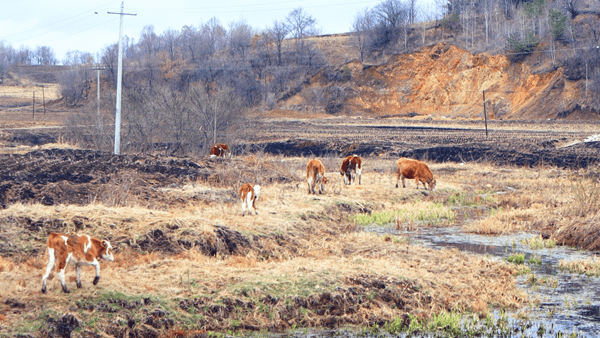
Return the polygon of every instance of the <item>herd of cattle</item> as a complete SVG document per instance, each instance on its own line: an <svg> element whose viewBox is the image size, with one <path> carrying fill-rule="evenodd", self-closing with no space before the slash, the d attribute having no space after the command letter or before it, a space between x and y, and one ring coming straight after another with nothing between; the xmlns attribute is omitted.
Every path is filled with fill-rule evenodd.
<svg viewBox="0 0 600 338"><path fill-rule="evenodd" d="M56 263L59 273L59 277L63 291L69 293L65 280L65 271L68 264L75 265L76 269L77 288L81 288L81 266L93 265L97 273L92 284L96 285L100 278L100 266L98 260L100 258L110 261L114 260L110 243L87 235L73 235L50 233L47 243L48 263L45 274L42 279L42 292L47 293L46 281ZM426 189L435 190L437 182L427 165L421 161L405 158L399 158L396 163L396 189L401 178L404 189L405 187L405 179L414 179L418 190L419 182ZM307 172L308 193L316 194L315 190L317 186L320 194L324 192L328 180L325 176L325 167L319 159L311 159L306 166ZM358 184L361 184L362 160L358 155L352 155L344 158L340 171L346 185L350 185L358 176ZM246 212L246 207L251 215L251 206L258 215L255 203L260 193L260 186L247 183L240 187L239 194L242 204L242 217ZM230 157L230 147L225 144L215 144L210 150L210 157Z"/></svg>

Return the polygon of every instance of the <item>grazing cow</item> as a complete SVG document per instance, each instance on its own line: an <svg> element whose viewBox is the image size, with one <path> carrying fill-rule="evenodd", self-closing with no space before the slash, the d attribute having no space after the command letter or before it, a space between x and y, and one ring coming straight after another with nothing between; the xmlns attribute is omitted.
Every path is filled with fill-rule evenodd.
<svg viewBox="0 0 600 338"><path fill-rule="evenodd" d="M252 186L253 185L249 183L245 183L239 190L239 195L242 202L242 209L243 213L242 216L246 216L245 215L246 206L250 215L252 214L250 208L253 207L257 216L258 214L257 209L255 205L255 201L259 196L260 190L260 186L256 185Z"/></svg>
<svg viewBox="0 0 600 338"><path fill-rule="evenodd" d="M418 189L419 183L422 182L425 189L427 189L426 183L429 186L429 190L434 191L436 187L437 182L432 173L428 167L424 162L412 159L405 158L401 158L397 160L396 184L396 188L398 188L398 182L401 178L404 189L405 187L405 179L415 179L417 186L416 188Z"/></svg>
<svg viewBox="0 0 600 338"><path fill-rule="evenodd" d="M328 183L328 179L324 176L325 170L323 164L317 159L313 159L308 162L307 167L307 171L308 193L316 194L315 189L316 186L319 185L319 194L321 194L326 190L324 185Z"/></svg>
<svg viewBox="0 0 600 338"><path fill-rule="evenodd" d="M344 177L344 181L346 185L351 184L352 180L356 180L357 175L359 180L359 185L361 184L361 180L362 160L358 155L352 155L346 157L343 161L340 173Z"/></svg>
<svg viewBox="0 0 600 338"><path fill-rule="evenodd" d="M67 287L65 281L65 271L68 264L76 265L77 287L81 289L81 266L93 265L97 273L92 284L97 285L100 278L100 266L98 260L100 258L110 261L114 260L111 244L108 241L95 238L88 235L72 235L60 234L52 232L49 235L47 243L48 263L45 274L42 279L42 292L46 294L46 280L49 276L56 262L59 272L59 276L63 291L66 293L70 292Z"/></svg>
<svg viewBox="0 0 600 338"><path fill-rule="evenodd" d="M221 157L230 156L230 149L228 145L223 143L219 143L212 146L211 149L210 153L210 157Z"/></svg>

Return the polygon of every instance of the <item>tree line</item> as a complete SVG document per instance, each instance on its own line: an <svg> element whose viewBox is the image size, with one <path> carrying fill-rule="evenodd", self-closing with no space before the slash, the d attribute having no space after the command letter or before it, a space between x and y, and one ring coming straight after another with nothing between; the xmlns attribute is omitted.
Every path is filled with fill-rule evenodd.
<svg viewBox="0 0 600 338"><path fill-rule="evenodd" d="M170 29L158 34L152 25L144 27L138 38L125 37L123 46L124 56L123 97L124 137L133 140L125 144L132 149L154 151L156 145L183 152L202 150L216 139L227 139L239 134L239 123L246 109L268 110L276 106L279 101L300 93L305 100L306 108L338 114L342 109L350 73L333 65L329 65L324 53L310 37L319 34L314 17L301 8L297 8L262 30L252 27L242 20L223 25L218 19L213 18L197 26L187 25L178 30ZM374 6L360 11L352 19L350 35L354 54L347 57L371 64L383 63L385 55L409 52L440 42L451 43L472 52L506 53L515 63L530 53L543 52L549 60L550 70L562 65L569 80L586 79L585 95L599 102L600 68L600 26L600 4L591 0L437 0L432 7L419 6L416 0L385 0ZM94 79L90 67L102 67L103 84L112 90L116 84L118 44L105 47L95 59L90 53L70 51L62 62L70 67L60 78L66 103L75 106L88 98ZM114 91L103 91L101 107L108 114L96 117L92 108L84 121L94 121L94 144L101 148L110 149L112 131L109 127L114 109ZM330 85L318 90L304 90L304 84L320 70Z"/></svg>

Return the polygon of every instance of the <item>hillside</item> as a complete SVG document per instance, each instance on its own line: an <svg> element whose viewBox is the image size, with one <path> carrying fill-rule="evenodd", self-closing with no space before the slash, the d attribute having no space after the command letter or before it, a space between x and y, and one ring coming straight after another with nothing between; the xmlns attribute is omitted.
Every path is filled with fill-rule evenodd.
<svg viewBox="0 0 600 338"><path fill-rule="evenodd" d="M281 108L288 111L309 105L313 92L338 93L325 108L326 112L337 115L341 114L369 116L414 116L419 115L450 118L483 118L483 91L485 90L488 117L494 119L552 119L556 118L577 119L598 119L598 112L580 101L585 87L585 80L571 81L565 78L562 67L551 70L540 57L534 54L522 62L511 62L505 55L474 54L451 45L440 43L433 46L426 47L417 52L392 56L388 61L379 65L364 64L355 60L334 68L321 70L299 89L295 88L279 102Z"/></svg>
<svg viewBox="0 0 600 338"><path fill-rule="evenodd" d="M450 44L440 42L411 53L378 55L364 62L357 61L358 54L351 33L308 38L322 53L328 65L312 71L307 78L288 79L287 90L276 96L277 103L273 105L263 104L256 105L253 110L259 115L271 117L310 117L339 115L371 117L396 116L422 118L483 119L483 90L485 95L488 118L494 120L544 120L548 119L589 120L598 120L598 107L590 100L585 99L586 79L582 78L574 80L572 76L566 76L564 68L553 65L546 53L534 53L518 61L511 60L505 54L474 53ZM44 101L53 105L61 101L61 88L57 80L59 75L65 71L64 67L15 67L0 88L0 110L14 112L31 111L34 90L39 111ZM77 89L81 96L80 102L96 106L92 88L94 82L86 72L90 84ZM109 86L103 86L102 91L115 91ZM68 110L66 106L60 110Z"/></svg>

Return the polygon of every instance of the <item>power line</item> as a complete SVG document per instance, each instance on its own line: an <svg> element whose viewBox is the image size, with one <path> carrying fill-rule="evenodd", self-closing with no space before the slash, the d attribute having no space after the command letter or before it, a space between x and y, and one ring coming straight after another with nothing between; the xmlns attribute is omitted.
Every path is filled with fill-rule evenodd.
<svg viewBox="0 0 600 338"><path fill-rule="evenodd" d="M96 7L86 11L64 19L41 26L32 29L11 34L0 37L0 40L2 40L16 35L23 34L35 31L46 27L51 26L65 22L78 17L82 15L90 13L90 12L99 10L119 0L115 0L105 5L98 7ZM95 14L91 14L83 18L70 23L45 32L41 34L26 38L16 42L16 43L24 41L35 38L40 36L67 26L86 19L87 19Z"/></svg>
<svg viewBox="0 0 600 338"><path fill-rule="evenodd" d="M140 12L159 12L182 13L204 13L208 12L215 13L220 13L224 12L233 13L264 12L273 12L293 9L298 7L273 8L261 9L230 10L229 8L237 8L245 6L257 6L255 5L243 5L239 6L230 6L207 8L199 8L177 9L172 9L140 10ZM320 5L308 6L302 6L303 9L315 8L332 7L361 4L377 3L382 2L379 0L370 0L366 1L362 1L350 2L334 4ZM281 2L284 3L297 3L297 1L289 1L287 2Z"/></svg>
<svg viewBox="0 0 600 338"><path fill-rule="evenodd" d="M51 42L64 39L65 38L83 33L83 32L99 27L115 21L118 20L115 18L110 20L109 20L97 25L74 33L51 40L45 41L47 42Z"/></svg>

